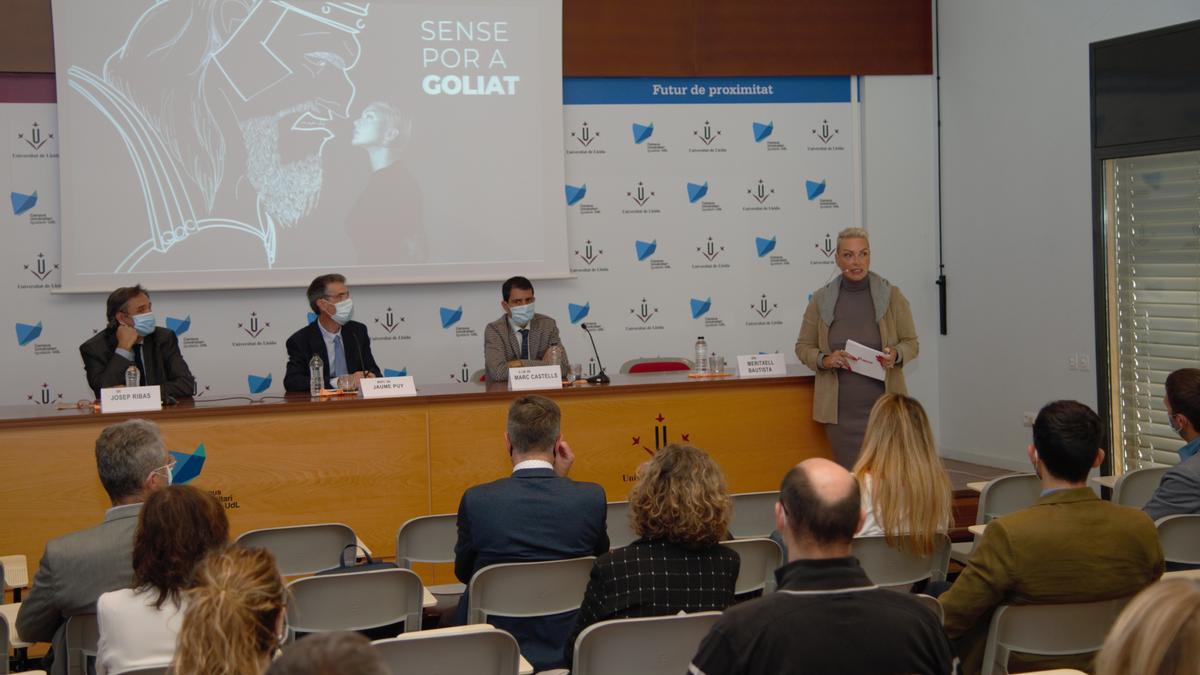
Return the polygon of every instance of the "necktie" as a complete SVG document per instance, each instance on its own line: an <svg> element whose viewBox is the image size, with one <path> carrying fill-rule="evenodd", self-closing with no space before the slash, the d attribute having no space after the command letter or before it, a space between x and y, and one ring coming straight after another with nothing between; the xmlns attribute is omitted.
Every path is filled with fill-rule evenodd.
<svg viewBox="0 0 1200 675"><path fill-rule="evenodd" d="M134 360L139 372L139 385L144 387L147 383L147 376L144 364L143 355L143 345L140 343L136 343L133 347Z"/></svg>
<svg viewBox="0 0 1200 675"><path fill-rule="evenodd" d="M334 346L333 369L334 376L339 376L348 374L346 363L346 358L340 333L334 336L333 341Z"/></svg>
<svg viewBox="0 0 1200 675"><path fill-rule="evenodd" d="M521 360L527 360L530 358L529 354L528 337L529 329L520 329L519 331L521 335L520 356Z"/></svg>

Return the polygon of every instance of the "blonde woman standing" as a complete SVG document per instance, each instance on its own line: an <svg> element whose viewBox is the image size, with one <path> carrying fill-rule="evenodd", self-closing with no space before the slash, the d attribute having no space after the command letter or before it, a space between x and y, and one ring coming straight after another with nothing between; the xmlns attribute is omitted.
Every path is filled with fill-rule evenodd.
<svg viewBox="0 0 1200 675"><path fill-rule="evenodd" d="M899 289L870 269L871 254L867 232L861 228L847 228L838 234L836 263L842 274L813 293L805 313L795 349L798 358L815 373L813 420L824 424L835 460L849 470L857 459L871 406L884 393L907 393L902 367L917 357L919 346L909 304ZM883 382L849 371L853 357L845 350L847 339L882 352L879 363L886 369Z"/></svg>
<svg viewBox="0 0 1200 675"><path fill-rule="evenodd" d="M886 536L888 544L922 556L933 552L938 534L947 531L952 517L951 505L952 493L950 482L938 456L927 415L919 402L903 394L885 394L871 407L861 453L853 471L860 484L864 522L857 536Z"/></svg>

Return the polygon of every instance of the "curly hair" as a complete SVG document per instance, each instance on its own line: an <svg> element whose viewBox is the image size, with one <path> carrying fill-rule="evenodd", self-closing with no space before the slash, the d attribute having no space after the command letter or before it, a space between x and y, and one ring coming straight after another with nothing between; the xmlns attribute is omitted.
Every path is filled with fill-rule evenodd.
<svg viewBox="0 0 1200 675"><path fill-rule="evenodd" d="M178 605L182 592L194 586L196 567L210 552L221 549L228 543L229 523L223 508L211 494L187 485L172 485L155 492L147 499L140 511L133 549L133 588L157 590L155 607L160 608L169 599Z"/></svg>
<svg viewBox="0 0 1200 675"><path fill-rule="evenodd" d="M197 573L197 586L186 593L188 604L178 637L176 653L170 671L176 675L260 675L263 661L277 645L276 624L286 605L286 590L272 554L264 549L245 549L236 546L209 556L201 565Z"/></svg>
<svg viewBox="0 0 1200 675"><path fill-rule="evenodd" d="M724 538L728 530L732 508L724 474L714 460L702 450L689 445L670 444L638 468L638 480L629 496L629 517L634 531L642 538L665 540L694 549L712 546Z"/></svg>

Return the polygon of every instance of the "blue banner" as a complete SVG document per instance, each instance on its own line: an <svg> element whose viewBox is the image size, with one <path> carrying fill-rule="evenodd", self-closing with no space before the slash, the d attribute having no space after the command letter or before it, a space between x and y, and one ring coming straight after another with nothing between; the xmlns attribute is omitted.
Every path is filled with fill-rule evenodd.
<svg viewBox="0 0 1200 675"><path fill-rule="evenodd" d="M740 78L718 77L686 78L563 78L563 101L565 105L673 104L753 103L851 103L851 76L815 76L811 77L748 77Z"/></svg>

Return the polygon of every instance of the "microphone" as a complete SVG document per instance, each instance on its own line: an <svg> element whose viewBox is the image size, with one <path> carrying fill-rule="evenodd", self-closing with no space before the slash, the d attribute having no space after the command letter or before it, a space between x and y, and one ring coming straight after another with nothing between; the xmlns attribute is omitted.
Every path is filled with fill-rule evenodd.
<svg viewBox="0 0 1200 675"><path fill-rule="evenodd" d="M592 345L594 354L596 356L597 364L599 368L599 372L595 375L586 379L589 384L606 384L610 383L610 378L605 372L596 347L594 339L586 322L581 322L581 326L588 335Z"/></svg>

